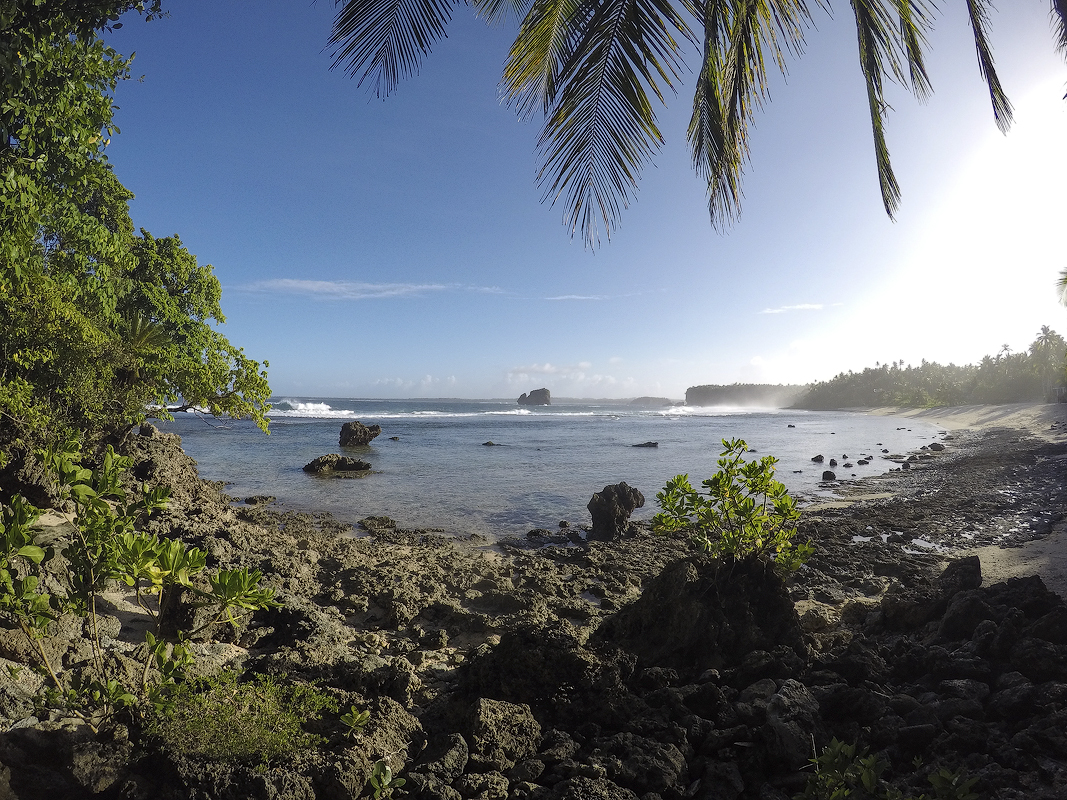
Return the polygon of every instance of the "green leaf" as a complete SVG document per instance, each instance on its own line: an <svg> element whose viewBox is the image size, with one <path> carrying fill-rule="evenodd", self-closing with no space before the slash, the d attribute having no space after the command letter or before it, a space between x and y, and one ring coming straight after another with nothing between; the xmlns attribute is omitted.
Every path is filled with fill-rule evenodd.
<svg viewBox="0 0 1067 800"><path fill-rule="evenodd" d="M26 545L17 550L18 555L27 559L36 564L40 564L44 560L46 553L44 549L35 545Z"/></svg>

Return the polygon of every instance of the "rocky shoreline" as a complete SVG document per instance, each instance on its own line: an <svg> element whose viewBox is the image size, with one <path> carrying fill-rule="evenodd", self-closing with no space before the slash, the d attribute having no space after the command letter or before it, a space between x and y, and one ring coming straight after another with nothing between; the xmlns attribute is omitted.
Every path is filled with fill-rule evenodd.
<svg viewBox="0 0 1067 800"><path fill-rule="evenodd" d="M685 543L655 536L639 525L618 542L588 540L576 526L496 543L400 529L387 518L369 518L356 531L326 515L273 510L267 497L234 503L220 485L201 481L176 437L147 428L122 446L137 461L127 488L165 483L173 488L172 506L149 522L149 530L201 547L218 567L259 569L282 603L213 641L194 642L198 670L241 669L306 681L371 714L358 736L329 735L326 745L265 764L226 763L171 752L123 725L96 737L79 721L48 716L32 704L43 680L24 666L33 659L14 631L0 631L0 654L9 668L0 682L0 798L347 798L374 794L367 782L382 759L408 783L396 795L455 800L784 799L803 791L812 772L808 759L834 738L877 754L887 766L881 779L913 795L932 792L929 776L943 770L972 777L979 797L1036 799L1067 797L1067 607L1034 576L985 587L974 547L1011 547L1056 534L1067 516L1067 446L1005 428L953 434L944 451L916 461L910 470L848 485L845 503L809 507L800 529L817 548L813 559L786 582L751 565L728 576ZM121 610L130 599L115 593L108 649L133 654L140 639ZM52 532L62 537L63 519L52 516Z"/></svg>

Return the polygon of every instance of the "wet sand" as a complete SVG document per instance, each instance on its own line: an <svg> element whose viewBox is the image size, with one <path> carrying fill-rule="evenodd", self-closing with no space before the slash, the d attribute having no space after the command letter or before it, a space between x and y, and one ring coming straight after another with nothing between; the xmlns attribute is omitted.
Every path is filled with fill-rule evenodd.
<svg viewBox="0 0 1067 800"><path fill-rule="evenodd" d="M937 424L952 432L979 432L997 428L1011 429L1051 443L1067 443L1067 404L1031 404L979 405L923 409L891 407L864 409L864 413L916 419ZM1067 520L1054 522L1048 535L1040 539L1019 543L986 545L974 548L973 553L981 558L984 580L987 585L1017 577L1039 575L1048 588L1062 596L1067 596ZM1067 459L1065 454L1050 456L1050 460Z"/></svg>

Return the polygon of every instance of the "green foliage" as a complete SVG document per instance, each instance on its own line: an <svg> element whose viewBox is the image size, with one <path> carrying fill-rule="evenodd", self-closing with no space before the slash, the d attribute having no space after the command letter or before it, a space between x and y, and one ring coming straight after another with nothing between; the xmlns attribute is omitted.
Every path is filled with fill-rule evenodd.
<svg viewBox="0 0 1067 800"><path fill-rule="evenodd" d="M136 236L127 205L133 195L115 178L104 151L117 129L113 124L113 93L129 73L129 60L104 45L94 31L117 23L119 13L135 8L150 18L160 13L159 2L101 2L97 0L16 0L0 4L0 263L0 441L48 442L55 432L70 429L93 435L108 434L143 420L147 407L162 415L175 403L233 417L249 416L265 430L268 390L264 369L231 344L214 326L224 320L219 305L220 287L209 266L200 267L176 237L157 240L145 231Z"/></svg>
<svg viewBox="0 0 1067 800"><path fill-rule="evenodd" d="M995 356L985 356L978 365L944 365L923 360L919 366L904 365L903 361L880 364L857 373L842 373L827 381L814 384L795 405L802 408L821 409L857 407L900 406L921 407L1042 401L1050 400L1055 387L1063 384L1064 367L1067 360L1067 342L1047 326L1043 326L1026 352L1012 353L1005 347Z"/></svg>
<svg viewBox="0 0 1067 800"><path fill-rule="evenodd" d="M892 785L883 777L891 765L876 755L869 754L868 748L858 749L856 745L844 743L834 738L822 751L810 760L815 772L809 779L803 793L797 795L796 800L898 800L975 800L980 796L971 790L978 778L968 778L945 767L929 773L927 779L934 789L933 797L922 794L916 798L903 792ZM916 759L915 768L921 767L921 759Z"/></svg>
<svg viewBox="0 0 1067 800"><path fill-rule="evenodd" d="M345 727L348 736L354 736L358 733L369 723L371 716L369 711L360 711L354 706L350 706L349 710L340 716L340 721Z"/></svg>
<svg viewBox="0 0 1067 800"><path fill-rule="evenodd" d="M394 791L406 785L406 779L394 777L390 766L384 761L379 760L375 763L369 783L374 792L373 797L377 800L384 798L391 797Z"/></svg>
<svg viewBox="0 0 1067 800"><path fill-rule="evenodd" d="M309 723L323 723L324 715L337 713L338 701L310 684L285 683L275 677L262 675L244 682L235 673L224 673L214 678L185 683L175 687L166 710L155 713L148 719L147 732L178 753L217 761L263 763L282 757L296 750L314 747L325 742L321 735L308 731Z"/></svg>
<svg viewBox="0 0 1067 800"><path fill-rule="evenodd" d="M277 606L271 590L259 587L260 573L229 569L208 575L209 590L196 585L194 578L206 569L206 554L181 542L149 535L137 529L138 520L166 503L167 490L148 491L140 500L128 503L120 478L131 462L107 447L96 470L82 466L78 440L70 438L38 451L36 455L76 504L73 539L65 550L64 593L52 596L42 590L42 571L55 554L37 544L32 525L40 513L18 495L3 510L3 522L0 526L0 618L15 623L35 646L43 669L52 681L41 702L81 717L95 729L121 711L172 708L175 688L192 662L185 633L178 632L177 641L166 641L159 632L164 611L180 590L189 590L214 614L196 633L225 620L237 625L239 613ZM155 624L155 631L147 631L140 687L126 687L127 677L108 658L101 645L96 611L99 594L118 581L135 590L138 604ZM40 640L49 634L50 624L63 612L89 618L92 663L62 672L52 663Z"/></svg>
<svg viewBox="0 0 1067 800"><path fill-rule="evenodd" d="M653 530L660 533L688 533L695 544L717 557L734 560L767 557L772 558L777 568L784 572L793 571L811 556L811 543L797 544L793 542L801 512L782 483L774 479L776 458L768 456L746 462L747 444L742 440L723 440L724 450L718 462L719 472L702 482L704 494L692 488L687 475L680 475L670 480L656 498L662 511L653 518Z"/></svg>

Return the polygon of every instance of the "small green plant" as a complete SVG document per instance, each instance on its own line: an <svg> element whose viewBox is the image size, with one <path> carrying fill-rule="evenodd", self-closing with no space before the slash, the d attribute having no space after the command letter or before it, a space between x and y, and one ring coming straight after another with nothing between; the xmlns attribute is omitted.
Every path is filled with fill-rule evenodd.
<svg viewBox="0 0 1067 800"><path fill-rule="evenodd" d="M796 796L795 800L913 800L978 800L979 795L971 790L978 778L968 778L960 772L956 772L944 767L927 775L927 779L934 789L934 797L906 795L882 777L890 765L876 755L871 755L866 748L859 750L855 744L843 743L835 738L810 760L815 772L809 779L804 792ZM912 763L917 771L922 765L922 759L917 757Z"/></svg>
<svg viewBox="0 0 1067 800"><path fill-rule="evenodd" d="M369 783L374 790L373 796L375 800L391 797L394 791L406 785L406 779L394 777L391 768L385 761L380 760L375 763Z"/></svg>
<svg viewBox="0 0 1067 800"><path fill-rule="evenodd" d="M810 557L813 551L811 543L794 543L800 511L782 483L774 479L776 458L768 456L746 462L747 444L739 440L723 440L724 449L718 462L719 472L702 482L703 493L693 488L687 475L679 475L669 481L656 498L662 510L653 519L653 530L660 533L688 533L695 545L723 559L740 560L751 557L770 557L780 571L788 572L796 569Z"/></svg>
<svg viewBox="0 0 1067 800"><path fill-rule="evenodd" d="M281 677L258 675L247 681L231 671L212 678L173 685L167 705L149 717L145 730L175 752L216 761L266 763L297 750L315 747L326 742L321 734L307 731L314 723L325 729L324 715L337 713L337 700L311 684L287 683Z"/></svg>
<svg viewBox="0 0 1067 800"><path fill-rule="evenodd" d="M369 723L371 716L369 711L360 711L354 706L350 706L349 711L344 714L340 717L340 722L347 728L346 732L348 736L352 737L361 731Z"/></svg>
<svg viewBox="0 0 1067 800"><path fill-rule="evenodd" d="M937 800L978 800L979 796L976 792L972 791L973 786L978 782L978 778L968 778L961 772L955 772L947 768L942 768L936 772L932 772L927 778L933 787Z"/></svg>

